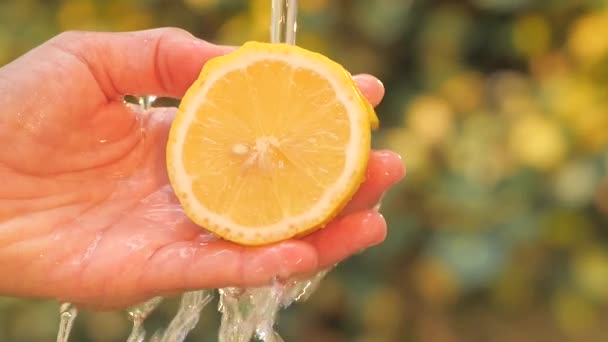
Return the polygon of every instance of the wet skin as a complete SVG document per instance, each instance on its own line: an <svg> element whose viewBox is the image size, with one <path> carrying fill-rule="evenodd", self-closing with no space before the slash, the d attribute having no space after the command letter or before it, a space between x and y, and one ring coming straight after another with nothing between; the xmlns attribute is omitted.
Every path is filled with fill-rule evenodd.
<svg viewBox="0 0 608 342"><path fill-rule="evenodd" d="M366 248L382 242L386 235L386 225L382 215L372 209L384 193L404 176L405 171L399 156L389 151L374 151L369 162L366 180L343 213L325 228L308 236L262 247L245 247L215 238L186 218L168 183L165 165L165 144L175 108L159 108L143 114L123 104L122 99L125 94L151 94L179 98L198 75L204 61L228 52L233 48L212 45L176 28L127 33L94 33L72 32L61 34L0 69L0 236L0 295L51 298L98 309L110 309L127 306L157 295L171 294L190 289L262 285L276 276L281 278L308 274L330 266ZM369 75L357 75L356 82L373 106L381 102L384 92L381 82Z"/></svg>

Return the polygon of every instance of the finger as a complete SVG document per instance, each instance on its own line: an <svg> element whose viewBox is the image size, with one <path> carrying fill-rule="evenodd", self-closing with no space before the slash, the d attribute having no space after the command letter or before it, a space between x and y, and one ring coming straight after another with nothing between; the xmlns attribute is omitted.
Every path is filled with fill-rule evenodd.
<svg viewBox="0 0 608 342"><path fill-rule="evenodd" d="M302 239L309 243L316 249L318 257L318 269L323 269L331 266L347 258L357 252L381 242L385 239L387 231L386 223L381 214L372 210L364 210L338 219L333 221L326 227Z"/></svg>
<svg viewBox="0 0 608 342"><path fill-rule="evenodd" d="M198 39L186 31L173 28L162 28L150 30L121 33L67 32L52 40L50 44L75 56L88 67L104 93L110 99L130 94L134 95L153 94L161 96L182 97L188 87L194 82L205 62L214 57L222 55L234 50L234 47L220 46ZM368 101L374 106L379 104L384 94L384 87L378 79L371 75L363 74L354 76L355 81Z"/></svg>
<svg viewBox="0 0 608 342"><path fill-rule="evenodd" d="M63 33L50 41L50 45L74 56L87 66L103 92L111 100L128 94L135 95L152 94L160 96L181 97L197 77L204 63L210 59L233 50L233 48L215 45L199 39L184 30L172 28L163 28L142 31L118 33L76 32Z"/></svg>
<svg viewBox="0 0 608 342"><path fill-rule="evenodd" d="M230 286L246 287L267 285L274 279L286 279L292 276L312 273L340 262L355 253L383 241L386 236L386 224L383 217L377 212L369 210L352 214L334 221L324 228L300 240L290 240L269 246L257 247L243 247L227 241L216 240L207 244L193 241L175 243L155 253L142 270L141 285L149 296L205 288L218 288Z"/></svg>
<svg viewBox="0 0 608 342"><path fill-rule="evenodd" d="M216 240L207 244L195 242L184 242L172 244L157 252L148 261L142 274L141 285L148 294L153 295L205 288L218 288L230 286L259 286L268 284L275 278L286 278L295 274L314 272L318 265L316 250L306 242L295 240L286 241L274 245L261 247L243 247L227 241Z"/></svg>
<svg viewBox="0 0 608 342"><path fill-rule="evenodd" d="M384 87L381 81L375 77L371 75L365 74L360 74L353 77L358 86L363 94L370 103L374 107L378 105L381 101L384 95L385 91Z"/></svg>
<svg viewBox="0 0 608 342"><path fill-rule="evenodd" d="M403 179L405 175L405 167L399 155L391 151L381 150L383 151L373 151L370 156L367 172L365 180L347 206L340 215L343 215L374 207L379 201L384 193L391 187Z"/></svg>

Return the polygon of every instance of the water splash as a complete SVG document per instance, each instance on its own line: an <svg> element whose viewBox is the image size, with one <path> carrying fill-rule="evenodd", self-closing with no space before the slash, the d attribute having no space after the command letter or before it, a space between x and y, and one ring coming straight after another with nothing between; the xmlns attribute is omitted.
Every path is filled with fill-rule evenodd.
<svg viewBox="0 0 608 342"><path fill-rule="evenodd" d="M315 292L323 278L329 273L330 269L326 269L318 272L311 278L303 280L292 280L287 283L285 292L283 296L281 304L285 308L289 306L295 302L301 302L305 301Z"/></svg>
<svg viewBox="0 0 608 342"><path fill-rule="evenodd" d="M146 332L144 326L144 321L155 308L162 302L163 298L161 297L155 297L141 304L131 308L128 311L129 319L133 321L133 326L130 334L126 342L143 342L145 338Z"/></svg>
<svg viewBox="0 0 608 342"><path fill-rule="evenodd" d="M157 96L149 95L145 96L143 96L138 98L139 106L140 104L141 109L145 111L151 108L157 98Z"/></svg>
<svg viewBox="0 0 608 342"><path fill-rule="evenodd" d="M222 318L218 338L219 342L249 342L254 336L259 340L267 342L282 342L283 340L278 333L273 329L280 309L285 308L295 302L306 300L317 287L329 270L324 270L309 279L302 280L294 279L285 282L275 281L271 285L257 288L224 288L219 290L220 297L219 310L222 314Z"/></svg>
<svg viewBox="0 0 608 342"><path fill-rule="evenodd" d="M57 337L57 342L67 342L69 339L73 324L78 312L77 308L73 304L65 302L61 304L60 309L60 320L59 329Z"/></svg>
<svg viewBox="0 0 608 342"><path fill-rule="evenodd" d="M275 334L273 327L280 304L280 299L282 295L282 288L279 284L265 287L240 289L238 288L225 288L219 290L220 296L219 310L223 313L218 338L218 342L247 342L251 340L255 333L261 340L266 341L263 337Z"/></svg>
<svg viewBox="0 0 608 342"><path fill-rule="evenodd" d="M176 314L164 332L158 332L151 338L150 342L182 342L199 321L200 313L205 306L211 301L213 297L210 291L202 290L192 291L183 294L180 305Z"/></svg>

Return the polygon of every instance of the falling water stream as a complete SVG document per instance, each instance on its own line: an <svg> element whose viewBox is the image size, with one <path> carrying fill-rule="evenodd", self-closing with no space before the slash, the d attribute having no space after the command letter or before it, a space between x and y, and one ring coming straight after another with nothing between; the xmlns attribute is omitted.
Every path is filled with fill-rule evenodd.
<svg viewBox="0 0 608 342"><path fill-rule="evenodd" d="M60 318L59 329L57 337L57 342L67 342L75 319L78 313L77 308L70 303L62 303L60 306Z"/></svg>
<svg viewBox="0 0 608 342"><path fill-rule="evenodd" d="M254 288L224 288L219 290L220 297L219 306L222 317L218 338L219 342L249 342L254 335L258 340L269 342L282 342L283 340L274 328L278 312L281 308L289 305L299 297L304 296L304 292L312 290L326 272L322 272L320 276L318 275L309 280L299 281L293 280L285 283L278 280L273 281L269 286ZM270 39L271 43L283 43L294 45L297 31L297 0L272 0L271 7L271 20Z"/></svg>
<svg viewBox="0 0 608 342"><path fill-rule="evenodd" d="M306 300L317 287L329 270L323 270L309 279L275 280L267 286L254 288L236 288L232 287L219 289L219 310L222 316L218 336L218 342L248 342L253 338L266 342L282 342L283 340L274 328L279 311L295 302ZM202 309L214 298L211 290L199 290L184 293L176 314L166 328L155 332L150 338L149 342L182 342L198 322ZM271 0L271 17L270 40L273 43L295 44L297 25L297 0ZM144 327L144 321L160 304L164 298L156 297L141 304L128 309L128 317L134 324L126 342L144 342L146 338L146 331ZM77 308L69 303L62 303L61 308L60 323L57 342L68 342L70 331L77 314ZM149 110L156 99L155 95L139 97L139 105L142 110Z"/></svg>
<svg viewBox="0 0 608 342"><path fill-rule="evenodd" d="M155 333L150 340L152 342L180 342L184 340L189 332L195 327L199 320L201 310L213 299L212 291L202 290L185 292L182 296L180 305L178 311L165 330Z"/></svg>

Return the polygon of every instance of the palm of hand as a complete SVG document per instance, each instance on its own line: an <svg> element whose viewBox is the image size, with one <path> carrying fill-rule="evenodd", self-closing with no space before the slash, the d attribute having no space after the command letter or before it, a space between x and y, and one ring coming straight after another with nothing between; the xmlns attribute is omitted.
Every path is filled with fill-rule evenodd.
<svg viewBox="0 0 608 342"><path fill-rule="evenodd" d="M10 179L0 193L0 261L0 273L11 276L0 283L0 293L57 298L89 306L109 308L129 305L150 297L194 288L259 285L276 276L282 277L311 272L327 267L384 238L385 226L381 216L371 209L385 190L403 176L403 170L395 155L387 152L375 152L371 158L367 180L342 216L322 230L302 239L287 241L270 246L253 248L240 246L215 238L186 218L169 185L165 168L165 142L174 111L168 108L142 113L125 106L118 95L126 93L108 76L96 69L97 64L83 58L68 45L56 39L0 70L0 102L10 115L0 118L0 137L8 148L0 152L0 179ZM372 89L362 88L369 97L379 99ZM166 91L170 96L184 91Z"/></svg>

